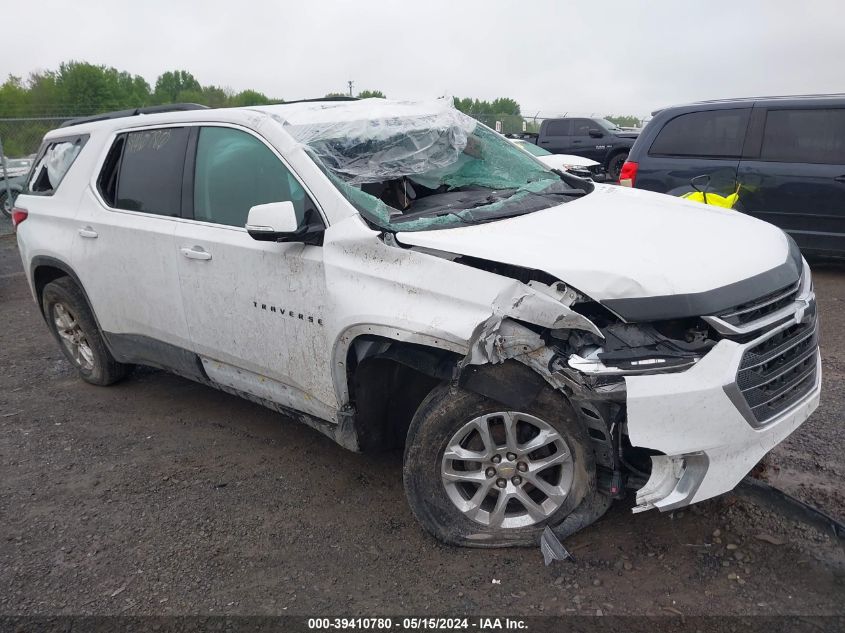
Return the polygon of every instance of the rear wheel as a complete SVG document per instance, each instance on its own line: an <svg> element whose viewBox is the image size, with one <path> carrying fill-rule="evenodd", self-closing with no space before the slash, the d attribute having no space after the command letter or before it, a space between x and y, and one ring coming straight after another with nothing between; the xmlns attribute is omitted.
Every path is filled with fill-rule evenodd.
<svg viewBox="0 0 845 633"><path fill-rule="evenodd" d="M69 277L62 277L47 284L42 293L42 308L49 328L59 343L63 353L84 380L92 384L103 386L110 385L124 378L131 371L131 366L117 362L108 350L82 291Z"/></svg>
<svg viewBox="0 0 845 633"><path fill-rule="evenodd" d="M462 389L440 385L424 400L411 423L406 444L404 472L405 489L412 509L425 528L440 540L451 544L482 547L537 545L545 525L551 525L560 536L565 536L587 525L600 516L607 506L596 489L595 465L587 434L566 400L550 388L541 394L530 410L513 411L490 399Z"/></svg>
<svg viewBox="0 0 845 633"><path fill-rule="evenodd" d="M629 153L625 152L614 154L607 163L606 171L609 179L613 182L618 182L621 172L622 166L627 159Z"/></svg>

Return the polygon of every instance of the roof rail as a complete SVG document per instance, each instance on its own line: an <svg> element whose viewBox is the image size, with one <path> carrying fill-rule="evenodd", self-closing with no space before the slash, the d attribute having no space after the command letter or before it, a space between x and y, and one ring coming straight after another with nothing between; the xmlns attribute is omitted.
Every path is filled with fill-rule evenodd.
<svg viewBox="0 0 845 633"><path fill-rule="evenodd" d="M59 126L61 128L86 123L115 119L133 116L178 111L186 111L202 109L207 109L207 106L193 103L179 103L177 104L167 104L143 107L119 111L114 111L86 117L77 118L66 121Z"/></svg>
<svg viewBox="0 0 845 633"><path fill-rule="evenodd" d="M297 103L323 102L342 101L354 101L361 100L357 97L345 96L333 96L327 97L312 98L289 101L284 101L276 105L285 105Z"/></svg>

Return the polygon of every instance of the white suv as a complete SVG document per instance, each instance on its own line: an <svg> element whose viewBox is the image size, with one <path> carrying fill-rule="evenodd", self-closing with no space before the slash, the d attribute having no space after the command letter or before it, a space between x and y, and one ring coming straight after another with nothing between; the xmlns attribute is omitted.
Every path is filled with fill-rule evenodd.
<svg viewBox="0 0 845 633"><path fill-rule="evenodd" d="M443 101L411 103L375 100L318 101L237 109L115 113L48 132L14 213L20 250L35 299L64 352L86 381L105 386L125 377L133 364L157 366L292 415L355 451L405 445L404 483L412 509L426 529L450 544L492 546L535 543L546 524L562 537L596 520L627 487L637 489L637 510L678 508L731 490L761 457L805 420L818 405L821 380L815 301L809 269L792 241L779 229L747 216L643 191L599 185L553 170Z"/></svg>

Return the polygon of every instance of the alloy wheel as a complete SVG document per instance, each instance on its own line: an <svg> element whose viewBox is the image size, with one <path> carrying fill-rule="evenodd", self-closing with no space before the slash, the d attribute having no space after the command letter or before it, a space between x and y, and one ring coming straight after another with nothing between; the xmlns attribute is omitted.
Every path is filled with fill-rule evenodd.
<svg viewBox="0 0 845 633"><path fill-rule="evenodd" d="M73 361L82 369L88 371L92 370L94 366L94 353L75 315L62 303L56 303L53 307L54 322L58 334L62 343L69 353Z"/></svg>
<svg viewBox="0 0 845 633"><path fill-rule="evenodd" d="M561 434L551 425L536 417L524 413L504 411L482 415L463 425L449 440L441 461L441 479L448 496L457 509L471 520L486 526L498 528L516 528L532 526L549 518L563 505L572 486L574 465L571 451Z"/></svg>

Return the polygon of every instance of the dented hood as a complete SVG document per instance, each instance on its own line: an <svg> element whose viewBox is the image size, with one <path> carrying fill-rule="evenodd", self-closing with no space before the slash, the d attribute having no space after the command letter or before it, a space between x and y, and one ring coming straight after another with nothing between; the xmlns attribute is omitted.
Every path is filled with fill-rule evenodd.
<svg viewBox="0 0 845 633"><path fill-rule="evenodd" d="M776 227L743 214L659 194L617 186L597 185L594 191L580 199L526 215L470 226L441 230L397 233L401 243L544 271L611 307L624 317L629 305L633 321L661 312L635 305L634 298L674 299L662 304L675 306L661 318L709 313L708 306L725 303L724 308L758 297L797 279L800 272L800 257L787 236ZM710 302L697 301L703 297Z"/></svg>

